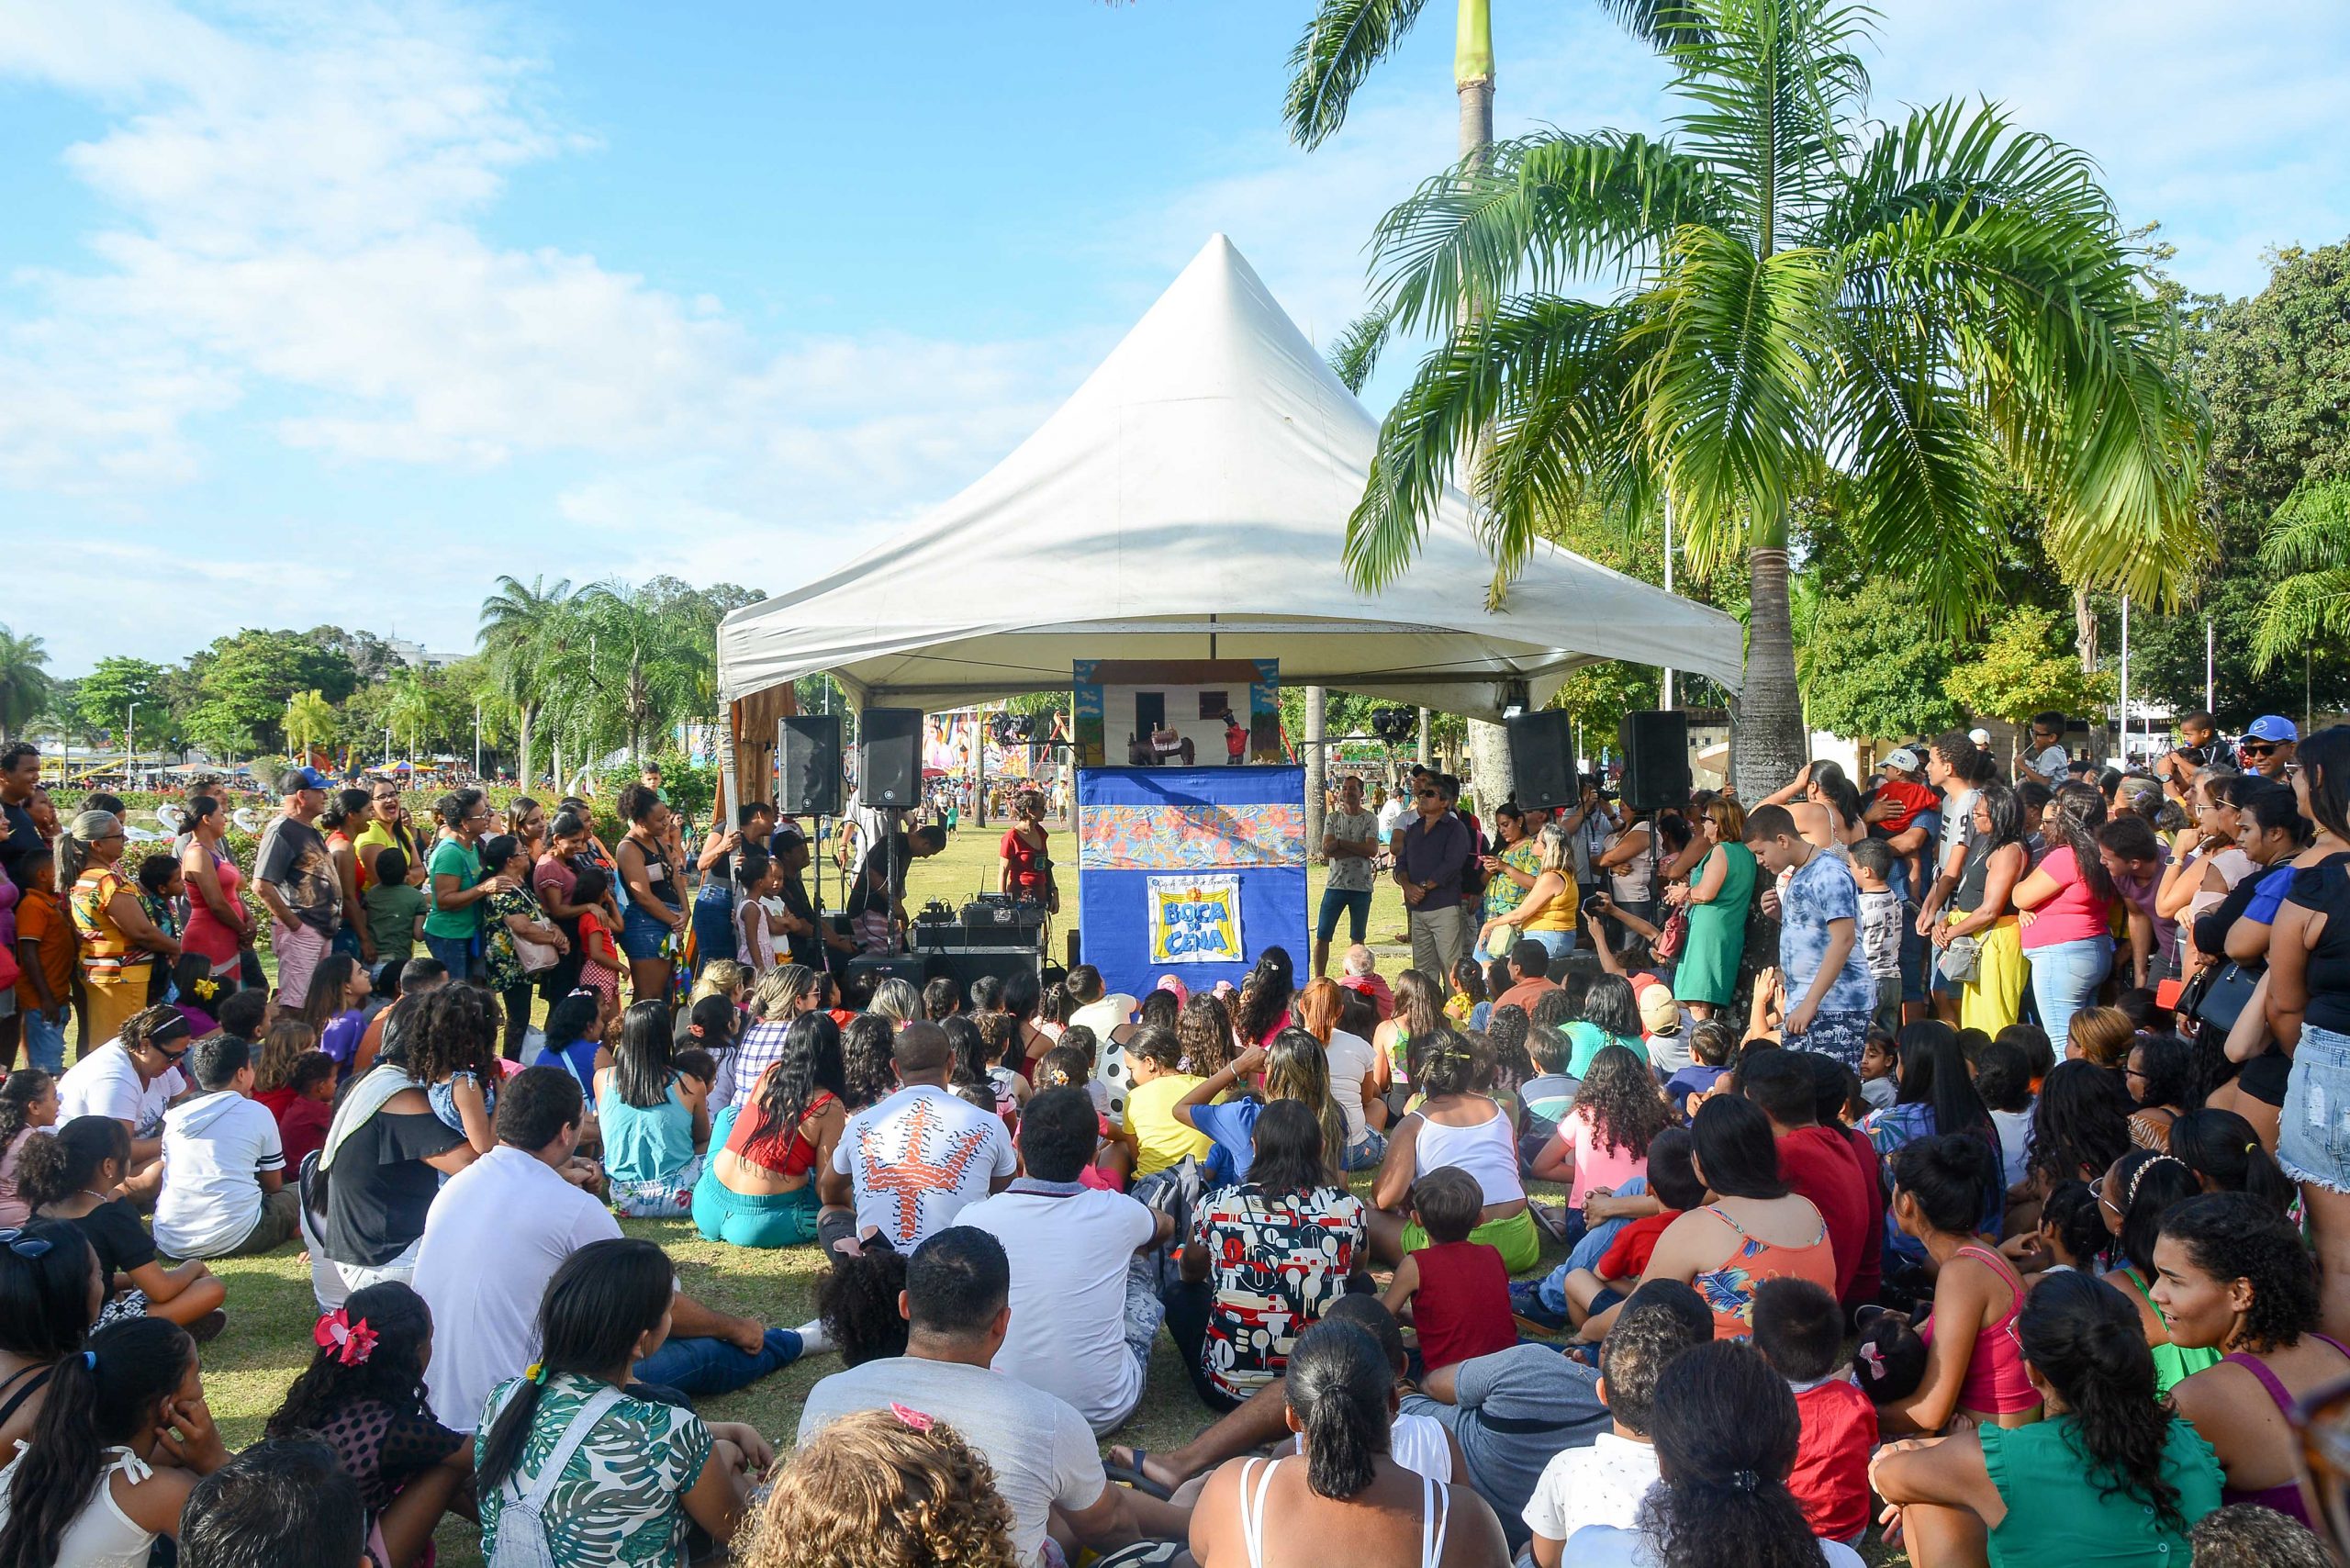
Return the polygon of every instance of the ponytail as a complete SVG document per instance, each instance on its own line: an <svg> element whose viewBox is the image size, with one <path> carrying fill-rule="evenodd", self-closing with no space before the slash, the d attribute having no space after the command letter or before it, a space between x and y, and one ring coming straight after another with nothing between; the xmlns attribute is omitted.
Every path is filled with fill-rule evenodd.
<svg viewBox="0 0 2350 1568"><path fill-rule="evenodd" d="M2157 1393L2153 1359L2136 1307L2117 1288L2086 1272L2047 1273L2027 1296L2017 1331L2023 1354L2063 1401L2073 1422L2068 1440L2103 1496L2129 1495L2151 1506L2165 1526L2184 1531L2178 1489L2161 1475L2161 1467L2174 1410Z"/></svg>
<svg viewBox="0 0 2350 1568"><path fill-rule="evenodd" d="M1651 1488L1639 1519L1659 1568L1825 1568L1825 1557L1787 1484L1801 1439L1801 1418L1789 1386L1749 1342L1719 1339L1697 1345L1669 1360L1658 1378L1649 1426L1665 1479Z"/></svg>
<svg viewBox="0 0 2350 1568"><path fill-rule="evenodd" d="M477 1490L487 1495L517 1471L535 1423L537 1408L547 1379L557 1372L601 1379L630 1357L640 1337L659 1324L675 1293L675 1271L662 1249L648 1241L617 1238L591 1243L570 1255L551 1279L538 1314L539 1363L517 1383L482 1440L476 1475ZM17 1567L0 1558L0 1568Z"/></svg>
<svg viewBox="0 0 2350 1568"><path fill-rule="evenodd" d="M94 1184L107 1159L128 1162L132 1149L127 1127L111 1117L86 1115L63 1123L51 1137L28 1139L18 1156L17 1180L18 1197L34 1212Z"/></svg>
<svg viewBox="0 0 2350 1568"><path fill-rule="evenodd" d="M43 1401L10 1483L7 1523L0 1529L0 1568L46 1568L59 1560L61 1539L100 1486L105 1448L128 1442L155 1424L160 1405L177 1391L195 1358L194 1344L185 1330L162 1317L148 1316L116 1323L92 1336L86 1352L64 1355L53 1364Z"/></svg>
<svg viewBox="0 0 2350 1568"><path fill-rule="evenodd" d="M2206 1107L2184 1114L2172 1122L2169 1148L2202 1182L2220 1191L2244 1193L2262 1202L2280 1216L2286 1214L2298 1195L2297 1186L2263 1146L2251 1124L2238 1113L2217 1107Z"/></svg>
<svg viewBox="0 0 2350 1568"><path fill-rule="evenodd" d="M1286 1367L1286 1403L1299 1423L1310 1488L1315 1495L1337 1501L1355 1497L1371 1486L1376 1477L1376 1461L1390 1450L1393 1369L1372 1335L1353 1324L1326 1320L1307 1329L1298 1339Z"/></svg>
<svg viewBox="0 0 2350 1568"><path fill-rule="evenodd" d="M55 1078L44 1071L28 1066L17 1069L0 1082L0 1151L26 1128L31 1106L54 1087Z"/></svg>
<svg viewBox="0 0 2350 1568"><path fill-rule="evenodd" d="M96 840L120 830L121 820L109 812L84 811L75 815L67 828L58 836L53 852L58 893L62 898L68 895L89 861L91 846Z"/></svg>

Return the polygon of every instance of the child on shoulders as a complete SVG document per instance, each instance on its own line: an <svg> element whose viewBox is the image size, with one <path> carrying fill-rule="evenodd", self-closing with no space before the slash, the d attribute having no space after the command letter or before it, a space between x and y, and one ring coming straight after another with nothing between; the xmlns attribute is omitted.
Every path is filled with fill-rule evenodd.
<svg viewBox="0 0 2350 1568"><path fill-rule="evenodd" d="M1752 1307L1753 1344L1793 1391L1801 1421L1801 1439L1788 1484L1815 1536L1856 1546L1872 1515L1868 1463L1878 1436L1876 1407L1853 1381L1835 1375L1841 1353L1842 1318L1837 1301L1822 1285L1793 1277L1766 1280L1755 1288Z"/></svg>
<svg viewBox="0 0 2350 1568"><path fill-rule="evenodd" d="M1407 1196L1414 1218L1430 1238L1430 1245L1406 1254L1397 1267L1382 1303L1400 1320L1416 1327L1423 1365L1428 1372L1513 1347L1517 1338L1511 1312L1508 1270L1497 1248L1468 1239L1480 1221L1483 1197L1475 1177L1448 1165L1430 1170L1414 1182Z"/></svg>

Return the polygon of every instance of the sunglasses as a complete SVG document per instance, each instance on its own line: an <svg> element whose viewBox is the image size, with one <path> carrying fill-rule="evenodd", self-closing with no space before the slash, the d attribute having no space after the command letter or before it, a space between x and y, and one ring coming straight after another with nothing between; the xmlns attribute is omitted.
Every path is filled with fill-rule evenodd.
<svg viewBox="0 0 2350 1568"><path fill-rule="evenodd" d="M2276 745L2266 742L2250 740L2239 743L2238 750L2241 755L2247 756L2264 756L2273 755L2277 749Z"/></svg>
<svg viewBox="0 0 2350 1568"><path fill-rule="evenodd" d="M47 1239L28 1235L23 1227L12 1227L0 1231L0 1244L16 1255L28 1260L40 1258L51 1250L52 1243Z"/></svg>

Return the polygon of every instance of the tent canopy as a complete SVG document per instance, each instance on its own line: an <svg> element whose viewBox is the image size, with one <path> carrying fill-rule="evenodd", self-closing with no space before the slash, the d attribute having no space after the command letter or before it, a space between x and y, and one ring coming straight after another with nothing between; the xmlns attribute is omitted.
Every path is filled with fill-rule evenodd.
<svg viewBox="0 0 2350 1568"><path fill-rule="evenodd" d="M1493 565L1471 530L1466 499L1449 491L1412 567L1382 594L1357 592L1341 565L1347 519L1364 492L1378 429L1223 234L1216 235L1066 404L991 471L893 539L823 578L726 617L718 635L721 693L729 700L829 670L861 705L944 710L1024 692L1068 689L1075 660L1279 659L1284 685L1316 684L1492 720L1513 701L1539 706L1576 666L1607 657L1698 672L1736 689L1742 671L1742 630L1731 618L1561 550L1540 550L1511 585L1502 611L1486 610Z"/></svg>

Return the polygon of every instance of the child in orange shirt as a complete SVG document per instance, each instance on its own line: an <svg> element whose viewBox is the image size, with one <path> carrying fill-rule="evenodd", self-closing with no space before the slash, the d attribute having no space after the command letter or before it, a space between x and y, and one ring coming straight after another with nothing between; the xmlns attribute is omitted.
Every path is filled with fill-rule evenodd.
<svg viewBox="0 0 2350 1568"><path fill-rule="evenodd" d="M69 1014L77 941L73 925L56 893L54 863L46 857L31 862L30 881L22 890L17 913L18 977L16 991L22 1017L28 1063L54 1075L64 1071L65 1028Z"/></svg>

